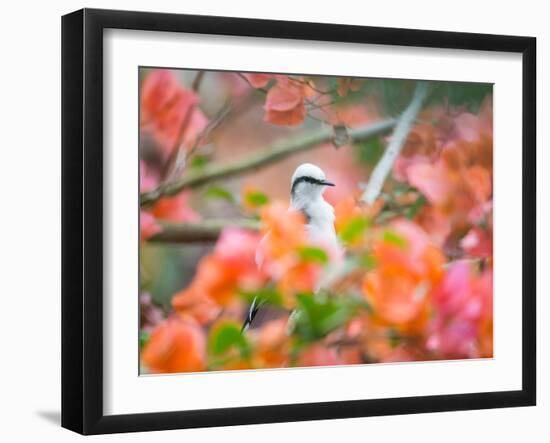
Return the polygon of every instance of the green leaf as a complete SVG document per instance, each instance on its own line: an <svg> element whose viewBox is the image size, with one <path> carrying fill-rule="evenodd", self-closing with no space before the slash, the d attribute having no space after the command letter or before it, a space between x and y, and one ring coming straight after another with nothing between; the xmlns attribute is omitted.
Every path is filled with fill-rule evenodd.
<svg viewBox="0 0 550 443"><path fill-rule="evenodd" d="M357 258L359 259L359 263L362 268L366 268L368 270L375 268L377 265L377 259L372 254L366 253Z"/></svg>
<svg viewBox="0 0 550 443"><path fill-rule="evenodd" d="M394 348L398 346L401 343L402 339L401 335L393 328L388 331L388 339L391 347Z"/></svg>
<svg viewBox="0 0 550 443"><path fill-rule="evenodd" d="M215 186L208 188L205 193L205 197L211 199L219 199L234 203L235 201L233 194L224 188L216 186Z"/></svg>
<svg viewBox="0 0 550 443"><path fill-rule="evenodd" d="M210 161L209 157L204 155L194 155L189 164L189 166L193 169L201 169L205 167Z"/></svg>
<svg viewBox="0 0 550 443"><path fill-rule="evenodd" d="M325 250L321 248L310 246L304 246L299 249L298 252L300 259L306 262L311 262L315 263L326 264L329 259L328 255Z"/></svg>
<svg viewBox="0 0 550 443"><path fill-rule="evenodd" d="M249 303L252 303L253 300L257 298L261 303L266 303L275 306L282 306L282 297L276 289L268 286L254 291L240 291L240 294L243 299Z"/></svg>
<svg viewBox="0 0 550 443"><path fill-rule="evenodd" d="M232 348L237 348L242 356L245 357L249 356L251 351L250 346L245 336L241 332L240 325L234 322L224 322L211 330L208 343L208 348L211 354L218 356L222 355L229 351Z"/></svg>
<svg viewBox="0 0 550 443"><path fill-rule="evenodd" d="M384 242L392 244L401 248L403 248L407 246L407 240L403 237L398 234L394 231L388 229L384 231L383 236L383 240Z"/></svg>
<svg viewBox="0 0 550 443"><path fill-rule="evenodd" d="M456 106L461 106L474 113L478 112L480 105L487 95L492 94L493 85L489 83L472 83L450 82L434 82L433 90L426 102L427 105L445 103Z"/></svg>
<svg viewBox="0 0 550 443"><path fill-rule="evenodd" d="M350 243L354 241L360 237L370 225L370 220L364 217L355 217L348 222L343 228L339 235L341 240L345 243Z"/></svg>
<svg viewBox="0 0 550 443"><path fill-rule="evenodd" d="M325 295L314 295L310 293L301 293L296 296L300 312L296 322L295 333L301 340L308 341L315 341L323 338L332 331L344 325L351 317L355 311L356 305L352 299L336 298L332 298Z"/></svg>
<svg viewBox="0 0 550 443"><path fill-rule="evenodd" d="M420 195L416 201L412 204L405 208L404 213L405 216L410 219L413 219L426 203L426 198L422 195Z"/></svg>
<svg viewBox="0 0 550 443"><path fill-rule="evenodd" d="M150 334L147 332L142 330L139 334L139 345L141 349L148 341L150 337Z"/></svg>
<svg viewBox="0 0 550 443"><path fill-rule="evenodd" d="M259 192L253 191L255 192L250 192L246 194L245 194L244 198L246 203L251 206L255 207L259 207L269 203L269 197L265 194L261 192Z"/></svg>

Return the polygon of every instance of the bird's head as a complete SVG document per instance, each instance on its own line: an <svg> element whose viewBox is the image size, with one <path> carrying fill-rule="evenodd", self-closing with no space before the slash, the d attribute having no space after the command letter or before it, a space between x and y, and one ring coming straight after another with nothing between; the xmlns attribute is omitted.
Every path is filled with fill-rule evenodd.
<svg viewBox="0 0 550 443"><path fill-rule="evenodd" d="M305 202L314 200L320 197L327 186L334 186L334 184L326 180L325 174L321 168L309 163L304 163L297 168L294 173L291 180L291 197L293 201L300 200Z"/></svg>

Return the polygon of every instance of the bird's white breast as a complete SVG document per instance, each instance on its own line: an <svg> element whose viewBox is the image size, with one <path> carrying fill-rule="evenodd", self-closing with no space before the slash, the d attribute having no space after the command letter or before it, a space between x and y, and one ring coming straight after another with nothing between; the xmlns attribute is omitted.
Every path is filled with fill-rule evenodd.
<svg viewBox="0 0 550 443"><path fill-rule="evenodd" d="M335 217L333 207L323 199L319 199L304 205L300 208L292 207L292 209L301 211L306 215L307 219L306 229L308 233L309 240L314 244L318 244L329 248L333 251L338 251L340 247L336 234L334 226Z"/></svg>

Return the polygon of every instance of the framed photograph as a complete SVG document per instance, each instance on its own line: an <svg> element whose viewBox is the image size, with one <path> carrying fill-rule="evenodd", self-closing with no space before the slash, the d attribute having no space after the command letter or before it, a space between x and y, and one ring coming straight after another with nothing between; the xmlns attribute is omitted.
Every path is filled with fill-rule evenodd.
<svg viewBox="0 0 550 443"><path fill-rule="evenodd" d="M215 17L84 9L62 17L62 254L62 426L83 434L93 434L536 405L535 278L536 236L535 38Z"/></svg>

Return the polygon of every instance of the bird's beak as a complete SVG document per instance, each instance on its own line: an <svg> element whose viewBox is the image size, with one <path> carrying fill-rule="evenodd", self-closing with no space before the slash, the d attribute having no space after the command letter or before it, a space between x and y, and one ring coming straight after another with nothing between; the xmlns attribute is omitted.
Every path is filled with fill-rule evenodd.
<svg viewBox="0 0 550 443"><path fill-rule="evenodd" d="M334 187L335 185L334 183L324 180L322 183L322 185L327 186L329 186Z"/></svg>

